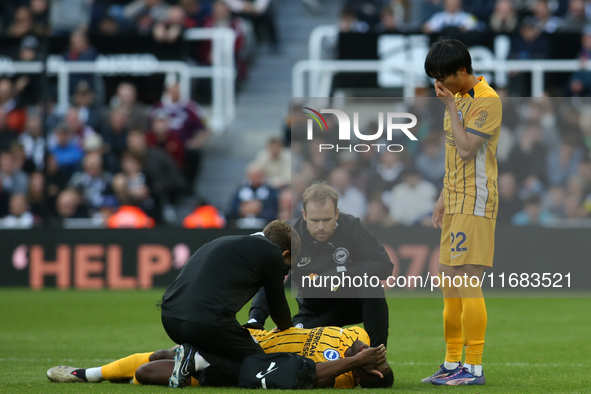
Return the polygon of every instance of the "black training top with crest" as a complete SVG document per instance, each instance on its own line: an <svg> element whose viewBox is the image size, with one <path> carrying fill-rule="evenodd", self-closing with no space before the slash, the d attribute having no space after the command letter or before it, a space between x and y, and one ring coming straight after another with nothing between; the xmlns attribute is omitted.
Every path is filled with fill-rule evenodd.
<svg viewBox="0 0 591 394"><path fill-rule="evenodd" d="M263 287L265 289L271 317L281 330L292 326L290 310L285 296L283 282L285 274L284 261L280 247L267 239L262 235L247 235L245 236L227 236L219 238L204 245L190 258L175 280L165 292L162 301L162 315L169 317L214 326L225 326L237 324L235 314Z"/></svg>

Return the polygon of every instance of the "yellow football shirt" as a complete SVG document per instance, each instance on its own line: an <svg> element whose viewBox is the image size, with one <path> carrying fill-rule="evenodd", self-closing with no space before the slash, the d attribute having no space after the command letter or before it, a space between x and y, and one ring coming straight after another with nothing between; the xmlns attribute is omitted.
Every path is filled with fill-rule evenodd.
<svg viewBox="0 0 591 394"><path fill-rule="evenodd" d="M444 190L445 214L466 214L489 218L496 219L498 208L498 192L497 185L498 171L496 155L502 117L502 104L500 98L483 77L478 77L479 82L465 95L456 94L456 107L460 121L467 132L480 136L486 139L473 158L464 162L458 154L453 136L450 118L448 109L446 109L444 121L444 129L446 133L445 166Z"/></svg>
<svg viewBox="0 0 591 394"><path fill-rule="evenodd" d="M345 357L344 353L357 339L369 345L370 341L367 332L361 327L354 326L349 328L331 327L321 327L313 329L293 328L276 333L271 331L249 329L252 335L259 343L266 353L285 352L295 353L313 360L317 363L321 362L332 361ZM335 384L334 388L350 388L354 387L354 380L352 372L348 372L339 376L335 379Z"/></svg>

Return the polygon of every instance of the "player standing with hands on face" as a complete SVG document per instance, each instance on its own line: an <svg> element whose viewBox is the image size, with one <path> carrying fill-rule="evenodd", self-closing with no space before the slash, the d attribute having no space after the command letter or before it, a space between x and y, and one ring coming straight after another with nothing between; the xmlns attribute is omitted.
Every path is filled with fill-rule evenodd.
<svg viewBox="0 0 591 394"><path fill-rule="evenodd" d="M476 77L473 73L470 54L462 42L451 39L439 39L430 49L425 62L426 74L435 80L435 91L437 96L446 106L444 125L446 136L446 170L443 189L433 211L433 225L442 229L439 270L444 301L443 321L446 346L445 360L438 371L421 381L438 385L485 385L485 379L482 367L482 357L487 321L487 313L481 286L471 286L469 281L456 288L452 281L455 276L482 277L485 267L492 267L494 251L494 236L498 205L497 177L498 173L496 154L502 118L502 104L497 94L483 77ZM465 364L461 364L462 352L465 346Z"/></svg>

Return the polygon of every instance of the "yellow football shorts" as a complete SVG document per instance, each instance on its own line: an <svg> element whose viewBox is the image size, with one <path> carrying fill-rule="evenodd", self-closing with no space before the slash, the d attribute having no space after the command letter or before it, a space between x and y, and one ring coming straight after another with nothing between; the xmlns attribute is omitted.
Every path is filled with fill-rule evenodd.
<svg viewBox="0 0 591 394"><path fill-rule="evenodd" d="M494 254L494 237L496 220L472 215L460 214L445 214L443 218L441 239L440 246L440 263L449 266L459 266L468 264L492 267Z"/></svg>

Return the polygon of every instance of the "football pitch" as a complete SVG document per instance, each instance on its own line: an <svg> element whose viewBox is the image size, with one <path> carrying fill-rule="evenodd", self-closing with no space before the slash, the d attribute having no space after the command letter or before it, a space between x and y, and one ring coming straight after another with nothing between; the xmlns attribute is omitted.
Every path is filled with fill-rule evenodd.
<svg viewBox="0 0 591 394"><path fill-rule="evenodd" d="M393 389L371 391L399 393L449 392L480 393L591 393L591 299L488 299L488 329L486 339L484 365L487 385L466 387L436 387L419 383L420 379L433 373L443 358L445 349L442 336L441 299L388 299L390 310L390 329L388 357L395 374ZM155 306L164 289L145 291L36 291L0 288L0 393L158 393L175 391L166 387L137 386L104 382L99 384L57 384L49 382L44 374L49 367L60 365L83 367L99 366L130 354L155 350L172 346L161 325L159 312ZM184 392L202 391L208 393L245 392L239 389L212 389L189 387ZM296 311L295 300L290 298L292 313ZM239 320L246 321L246 311L242 310ZM319 394L327 390L312 390ZM274 327L269 319L268 328Z"/></svg>

